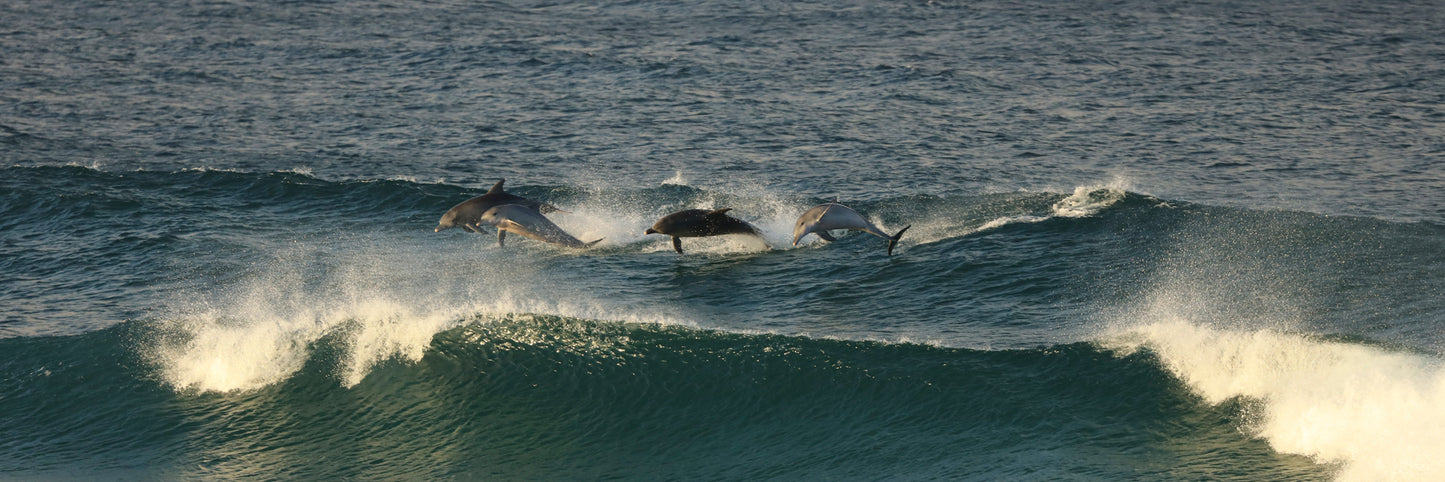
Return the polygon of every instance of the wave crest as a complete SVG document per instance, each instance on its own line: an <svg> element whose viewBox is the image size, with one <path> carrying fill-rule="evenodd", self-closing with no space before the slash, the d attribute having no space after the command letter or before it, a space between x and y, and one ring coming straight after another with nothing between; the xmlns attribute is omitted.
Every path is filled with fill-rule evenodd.
<svg viewBox="0 0 1445 482"><path fill-rule="evenodd" d="M1422 480L1445 472L1445 461L1438 456L1445 444L1445 368L1438 359L1363 345L1324 341L1316 338L1266 329L1222 329L1173 318L1161 320L1133 328L1106 344L1127 354L1141 348L1156 352L1161 363L1208 403L1217 405L1239 397L1258 402L1245 417L1245 430L1267 441L1278 452L1306 455L1321 463L1341 463L1340 480Z"/></svg>

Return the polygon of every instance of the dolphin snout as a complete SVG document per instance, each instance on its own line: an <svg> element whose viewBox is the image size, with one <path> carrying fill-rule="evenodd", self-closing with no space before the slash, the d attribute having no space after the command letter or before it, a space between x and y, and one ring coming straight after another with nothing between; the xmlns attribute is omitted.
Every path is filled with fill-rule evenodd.
<svg viewBox="0 0 1445 482"><path fill-rule="evenodd" d="M658 234L658 232L652 228L648 228L648 229L644 231L644 235L657 234Z"/></svg>

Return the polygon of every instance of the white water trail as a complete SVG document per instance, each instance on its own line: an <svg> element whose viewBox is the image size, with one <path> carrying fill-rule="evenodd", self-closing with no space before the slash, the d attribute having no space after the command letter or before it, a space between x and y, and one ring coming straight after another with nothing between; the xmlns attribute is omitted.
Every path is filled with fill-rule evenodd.
<svg viewBox="0 0 1445 482"><path fill-rule="evenodd" d="M1128 197L1127 184L1117 180L1113 183L1105 185L1094 184L1077 186L1070 195L1052 204L1047 212L1018 213L995 217L978 225L966 224L960 226L957 213L948 213L944 216L918 220L900 243L900 246L932 243L948 239L983 233L1009 225L1038 223L1057 218L1082 218L1096 215Z"/></svg>

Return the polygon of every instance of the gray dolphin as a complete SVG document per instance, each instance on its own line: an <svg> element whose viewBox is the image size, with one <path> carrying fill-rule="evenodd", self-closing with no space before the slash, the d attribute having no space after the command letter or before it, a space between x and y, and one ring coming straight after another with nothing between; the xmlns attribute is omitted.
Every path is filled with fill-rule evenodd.
<svg viewBox="0 0 1445 482"><path fill-rule="evenodd" d="M460 227L471 232L483 233L478 226L478 222L483 214L489 209L495 206L509 204L522 205L542 213L558 211L565 212L551 205L507 193L503 189L504 179L500 180L486 193L455 205L443 214L434 232L438 232L455 227Z"/></svg>
<svg viewBox="0 0 1445 482"><path fill-rule="evenodd" d="M793 246L796 246L800 239L811 233L827 241L836 241L827 231L838 229L858 230L884 238L888 240L888 252L889 256L903 234L911 225L905 227L892 236L889 235L850 208L836 203L826 203L815 206L804 213L797 221L794 228Z"/></svg>
<svg viewBox="0 0 1445 482"><path fill-rule="evenodd" d="M480 216L479 223L497 227L499 246L503 246L506 233L510 232L536 240L573 248L587 248L601 241L600 239L585 243L567 233L540 213L538 210L526 205L514 204L505 204L490 208Z"/></svg>
<svg viewBox="0 0 1445 482"><path fill-rule="evenodd" d="M763 237L760 231L749 223L726 215L731 208L724 208L715 210L693 209L675 212L660 219L643 234L662 234L671 236L674 250L682 255L681 237L701 237L734 234L752 235L762 239Z"/></svg>

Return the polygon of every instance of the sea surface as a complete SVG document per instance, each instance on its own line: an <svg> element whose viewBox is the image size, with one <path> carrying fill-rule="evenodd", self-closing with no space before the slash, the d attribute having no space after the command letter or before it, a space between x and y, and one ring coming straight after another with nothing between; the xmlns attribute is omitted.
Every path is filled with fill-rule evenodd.
<svg viewBox="0 0 1445 482"><path fill-rule="evenodd" d="M1445 4L1431 0L1121 1L491 1L11 0L0 3L0 480L1439 480L1445 470L1445 23ZM434 227L442 213L504 179L506 191L563 208L549 219L595 248L582 250ZM765 237L686 238L679 256L665 236L642 234L658 218L681 209L722 209L761 228ZM852 207L889 233L909 228L891 257L883 239L859 232L793 244L792 224L811 205L837 201Z"/></svg>

